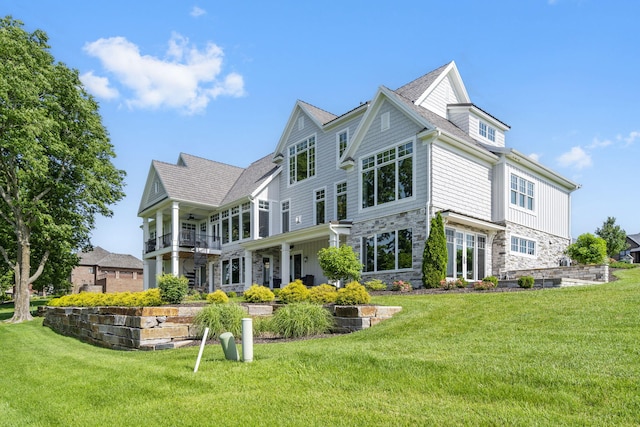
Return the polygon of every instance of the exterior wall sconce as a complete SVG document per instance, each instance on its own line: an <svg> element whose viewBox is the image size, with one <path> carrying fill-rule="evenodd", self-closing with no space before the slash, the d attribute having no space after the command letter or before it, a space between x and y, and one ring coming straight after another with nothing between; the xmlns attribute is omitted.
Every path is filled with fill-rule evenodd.
<svg viewBox="0 0 640 427"><path fill-rule="evenodd" d="M308 260L308 256L304 256L303 261L304 259L305 264Z"/></svg>

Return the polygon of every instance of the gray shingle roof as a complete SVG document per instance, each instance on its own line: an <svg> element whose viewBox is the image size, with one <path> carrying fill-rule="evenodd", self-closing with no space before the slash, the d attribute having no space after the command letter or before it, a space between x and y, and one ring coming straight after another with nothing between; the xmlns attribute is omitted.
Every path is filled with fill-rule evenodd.
<svg viewBox="0 0 640 427"><path fill-rule="evenodd" d="M181 153L177 165L157 161L153 160L153 165L170 199L206 204L214 206L219 206L235 182L243 172L243 168L237 167L187 154Z"/></svg>
<svg viewBox="0 0 640 427"><path fill-rule="evenodd" d="M252 194L265 180L275 172L278 166L274 164L272 160L274 154L270 154L254 162L245 169L238 178L221 203L223 205L234 201Z"/></svg>
<svg viewBox="0 0 640 427"><path fill-rule="evenodd" d="M414 80L398 88L395 92L413 102L415 102L434 82L451 62L446 64Z"/></svg>
<svg viewBox="0 0 640 427"><path fill-rule="evenodd" d="M300 100L299 99L299 103L303 105L303 107L307 110L309 114L313 115L318 122L323 125L339 117L331 113L321 109L313 105Z"/></svg>
<svg viewBox="0 0 640 427"><path fill-rule="evenodd" d="M117 254L109 252L98 246L91 251L78 253L80 258L79 265L94 266L117 268L136 269L143 269L143 263L140 259L128 254Z"/></svg>

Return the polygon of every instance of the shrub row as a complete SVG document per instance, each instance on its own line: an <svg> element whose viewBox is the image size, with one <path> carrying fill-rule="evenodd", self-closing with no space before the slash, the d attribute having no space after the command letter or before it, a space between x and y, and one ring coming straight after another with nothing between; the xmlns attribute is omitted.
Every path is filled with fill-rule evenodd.
<svg viewBox="0 0 640 427"><path fill-rule="evenodd" d="M67 307L71 306L82 307L113 306L138 307L151 306L159 306L163 304L159 289L151 289L141 292L94 293L84 292L83 293L67 295L50 300L47 305L57 307Z"/></svg>
<svg viewBox="0 0 640 427"><path fill-rule="evenodd" d="M289 304L303 302L308 302L316 304L325 304L334 303L342 305L366 304L370 302L370 296L364 286L355 281L348 284L343 288L337 290L333 285L323 284L309 289L299 280L290 283L278 292L278 297L282 303ZM276 295L267 287L254 284L243 295L244 301L252 303L266 303L276 300ZM224 303L223 301L219 301L220 297L207 296L207 300L211 302Z"/></svg>

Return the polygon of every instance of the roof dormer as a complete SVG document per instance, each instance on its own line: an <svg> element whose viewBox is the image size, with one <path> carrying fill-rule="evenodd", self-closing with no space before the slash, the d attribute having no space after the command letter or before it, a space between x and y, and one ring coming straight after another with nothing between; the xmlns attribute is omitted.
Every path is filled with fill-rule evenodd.
<svg viewBox="0 0 640 427"><path fill-rule="evenodd" d="M505 147L505 132L509 130L509 126L483 110L471 103L462 103L460 104L451 104L447 105L447 118L473 138L485 144L500 147Z"/></svg>

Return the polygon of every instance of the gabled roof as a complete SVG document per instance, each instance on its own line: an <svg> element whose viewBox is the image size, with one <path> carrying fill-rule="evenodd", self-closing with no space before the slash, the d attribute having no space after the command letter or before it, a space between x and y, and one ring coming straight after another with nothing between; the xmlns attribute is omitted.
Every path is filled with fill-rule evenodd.
<svg viewBox="0 0 640 427"><path fill-rule="evenodd" d="M300 100L298 100L298 104L305 110L307 111L308 115L315 119L320 127L321 126L337 118L338 116L317 107L313 105Z"/></svg>
<svg viewBox="0 0 640 427"><path fill-rule="evenodd" d="M633 234L631 235L627 235L627 238L631 240L639 246L640 246L640 234Z"/></svg>
<svg viewBox="0 0 640 427"><path fill-rule="evenodd" d="M79 259L79 265L90 266L98 266L104 268L108 267L113 268L138 269L142 269L143 265L142 261L132 255L126 254L118 254L109 252L98 246L91 251L78 253Z"/></svg>
<svg viewBox="0 0 640 427"><path fill-rule="evenodd" d="M269 154L248 166L241 174L223 200L221 205L225 205L243 197L252 196L260 187L271 179L279 170L279 166L275 165L272 160L272 154Z"/></svg>
<svg viewBox="0 0 640 427"><path fill-rule="evenodd" d="M187 154L181 152L177 164L171 164L154 160L149 177L155 172L165 191L168 199L215 206L219 206L236 181L243 172L243 168L222 163ZM138 212L141 212L149 207L144 202L145 196Z"/></svg>
<svg viewBox="0 0 640 427"><path fill-rule="evenodd" d="M450 62L406 84L395 90L395 92L413 102L415 102L424 93L429 89L442 73L451 63Z"/></svg>

